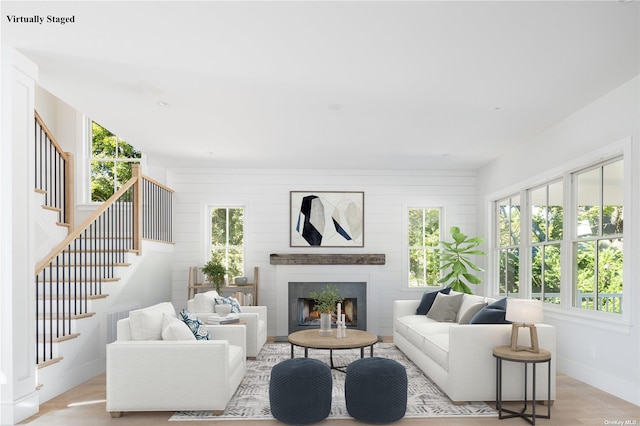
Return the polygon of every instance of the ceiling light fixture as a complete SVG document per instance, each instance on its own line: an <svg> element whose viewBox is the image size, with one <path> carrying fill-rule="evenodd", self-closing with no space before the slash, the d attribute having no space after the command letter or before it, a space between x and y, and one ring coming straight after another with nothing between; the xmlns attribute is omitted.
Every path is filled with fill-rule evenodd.
<svg viewBox="0 0 640 426"><path fill-rule="evenodd" d="M341 109L341 105L338 103L333 103L328 105L328 108L333 111L337 111Z"/></svg>
<svg viewBox="0 0 640 426"><path fill-rule="evenodd" d="M165 101L158 101L157 103L157 107L158 106L162 108L165 108L169 106L169 103Z"/></svg>

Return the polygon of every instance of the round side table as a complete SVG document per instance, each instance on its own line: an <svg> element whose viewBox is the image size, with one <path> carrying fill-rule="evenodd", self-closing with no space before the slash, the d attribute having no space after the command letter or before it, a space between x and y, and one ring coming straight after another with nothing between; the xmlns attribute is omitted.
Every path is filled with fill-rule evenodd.
<svg viewBox="0 0 640 426"><path fill-rule="evenodd" d="M539 353L535 353L527 351L513 351L510 346L498 346L493 349L493 355L496 359L497 364L496 375L496 408L499 413L499 419L503 419L516 417L520 417L524 419L532 425L535 425L536 418L550 419L551 403L551 370L550 366L551 358L551 352L540 348ZM516 362L524 364L524 407L519 411L510 410L502 407L502 361ZM548 370L547 379L547 415L536 415L536 365L541 363L547 363ZM528 378L527 371L528 364L532 364L532 397L531 401L532 409L532 413L527 413L528 400L527 397L527 382ZM509 413L503 416L503 412Z"/></svg>

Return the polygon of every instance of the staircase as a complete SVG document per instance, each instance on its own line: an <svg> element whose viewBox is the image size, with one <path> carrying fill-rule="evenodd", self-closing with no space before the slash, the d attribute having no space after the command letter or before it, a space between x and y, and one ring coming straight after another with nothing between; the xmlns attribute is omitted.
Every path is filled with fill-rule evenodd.
<svg viewBox="0 0 640 426"><path fill-rule="evenodd" d="M105 345L114 333L105 319L114 309L120 309L113 317L118 318L128 314L128 310L109 302L109 295L121 293L128 284L130 275L142 261L140 256L143 238L165 243L171 241L171 220L172 190L142 175L138 165L134 165L131 179L81 224L73 227L73 206L58 194L73 194L73 189L68 185L71 168L67 158L74 158L68 153L60 154L58 145L36 114L36 141L36 186L45 186L35 190L36 204L43 207L36 215L36 257L41 259L35 267L36 321L36 361L41 403L67 390L69 383L79 383L94 376L96 371L104 371ZM39 179L39 172L47 176Z"/></svg>

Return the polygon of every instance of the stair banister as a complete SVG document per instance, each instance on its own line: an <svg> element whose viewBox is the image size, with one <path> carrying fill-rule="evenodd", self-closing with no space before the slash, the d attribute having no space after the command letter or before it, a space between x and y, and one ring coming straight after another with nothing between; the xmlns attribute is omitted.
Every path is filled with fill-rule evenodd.
<svg viewBox="0 0 640 426"><path fill-rule="evenodd" d="M96 209L85 221L69 233L65 239L52 249L50 253L37 263L35 270L36 275L40 273L46 267L66 248L78 237L103 213L118 199L128 190L138 182L139 178L139 171L134 174L133 169L139 169L139 165L135 164L132 167L132 173L133 177L128 181L116 192ZM140 250L140 240L137 246L134 242L134 250ZM134 214L141 212L139 207L134 207ZM134 200L136 198L134 194ZM139 192L134 189L134 191Z"/></svg>

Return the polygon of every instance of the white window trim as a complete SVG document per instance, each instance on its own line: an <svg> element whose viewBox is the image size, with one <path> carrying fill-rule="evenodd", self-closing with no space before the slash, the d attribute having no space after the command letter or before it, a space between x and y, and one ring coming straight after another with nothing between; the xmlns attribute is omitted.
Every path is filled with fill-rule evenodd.
<svg viewBox="0 0 640 426"><path fill-rule="evenodd" d="M401 291L406 291L410 292L423 293L426 291L431 291L441 289L442 285L419 287L409 287L409 240L408 235L409 217L408 213L410 209L436 209L440 210L440 229L439 229L441 241L444 236L443 230L447 229L446 224L445 206L440 203L425 202L423 203L419 203L403 204L402 219L402 228L403 232L402 243L403 257L402 266L403 270L402 277L402 283Z"/></svg>
<svg viewBox="0 0 640 426"><path fill-rule="evenodd" d="M564 180L564 195L565 208L572 208L574 201L569 176L573 173L615 157L622 155L624 172L624 200L625 216L630 218L638 215L632 196L634 185L633 167L634 155L631 137L627 137L616 142L557 166L543 173L521 181L494 193L485 196L486 224L491 236L491 249L488 254L488 264L493 266L488 268L487 281L493 284L487 287L491 297L503 297L498 294L498 260L495 255L497 233L495 226L495 202L520 192L521 204L527 203L524 216L520 220L529 220L528 202L526 190L553 182L560 178ZM624 333L629 333L632 325L632 313L639 307L634 298L633 267L632 262L627 260L637 258L635 249L640 239L640 229L634 229L632 221L628 220L624 228L625 260L623 268L623 310L620 315L601 311L590 311L572 306L573 286L573 272L570 243L565 237L573 234L575 228L572 214L564 223L562 249L562 267L561 304L557 305L547 303L543 304L545 313L554 318ZM520 278L519 297L530 298L530 271L527 267L528 263L528 256L520 256ZM525 236L521 236L521 244L531 239L527 232Z"/></svg>
<svg viewBox="0 0 640 426"><path fill-rule="evenodd" d="M243 255L243 274L246 274L247 262L247 253L246 249L247 245L247 209L247 205L245 204L229 203L231 204L218 203L214 204L210 203L204 203L201 210L203 214L202 218L203 224L200 229L206 229L202 243L202 248L201 259L202 265L210 260L211 246L211 210L218 208L242 208L244 220L243 227L243 243L242 247Z"/></svg>
<svg viewBox="0 0 640 426"><path fill-rule="evenodd" d="M103 203L91 201L91 187L90 183L91 175L92 147L92 125L93 119L87 115L83 115L82 138L79 149L81 156L77 159L76 172L76 182L79 182L79 189L76 193L81 204L79 204L80 210L91 210ZM147 172L146 171L147 158L144 152L141 152L141 158L137 159L143 173Z"/></svg>

